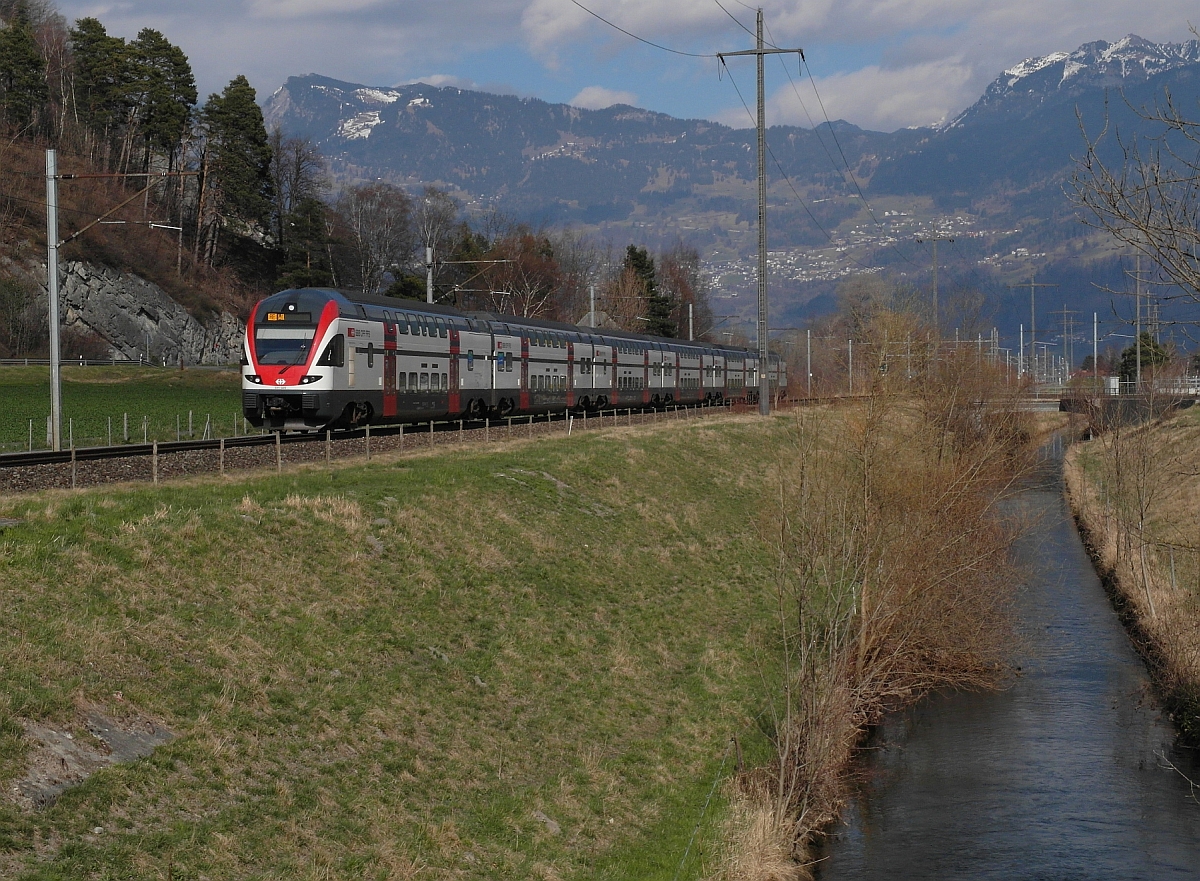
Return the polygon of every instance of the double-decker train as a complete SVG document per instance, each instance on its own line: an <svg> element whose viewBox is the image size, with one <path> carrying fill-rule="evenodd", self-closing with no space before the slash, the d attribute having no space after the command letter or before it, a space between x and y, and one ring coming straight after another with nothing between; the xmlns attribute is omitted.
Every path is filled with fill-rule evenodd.
<svg viewBox="0 0 1200 881"><path fill-rule="evenodd" d="M758 355L742 348L577 326L531 318L471 312L413 301L350 294L325 287L285 290L257 303L247 326L243 358L243 411L253 425L284 431L446 419L502 417L553 412L758 400L760 367ZM785 365L772 354L767 373L773 390L786 387Z"/></svg>

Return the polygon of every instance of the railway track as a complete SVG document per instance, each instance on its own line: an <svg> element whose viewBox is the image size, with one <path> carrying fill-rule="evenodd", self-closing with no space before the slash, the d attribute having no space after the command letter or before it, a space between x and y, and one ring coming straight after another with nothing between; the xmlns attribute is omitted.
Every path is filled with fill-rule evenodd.
<svg viewBox="0 0 1200 881"><path fill-rule="evenodd" d="M387 452L491 440L514 439L604 427L645 424L661 420L694 418L708 408L679 406L670 410L631 409L568 417L563 414L497 420L460 420L305 433L270 433L229 438L126 444L53 451L40 450L0 454L0 494L24 493L54 488L71 488L138 481L151 482L187 476L276 467L281 472L285 465L322 462Z"/></svg>

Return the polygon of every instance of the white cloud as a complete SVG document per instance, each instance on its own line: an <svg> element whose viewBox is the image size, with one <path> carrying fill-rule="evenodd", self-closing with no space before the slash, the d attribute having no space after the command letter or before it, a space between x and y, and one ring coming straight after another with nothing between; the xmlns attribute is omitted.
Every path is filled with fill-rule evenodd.
<svg viewBox="0 0 1200 881"><path fill-rule="evenodd" d="M384 0L253 0L248 4L252 16L259 18L274 19L284 19L301 18L334 14L343 14L385 4Z"/></svg>
<svg viewBox="0 0 1200 881"><path fill-rule="evenodd" d="M845 74L838 74L816 80L816 94L812 83L805 78L778 90L771 97L768 109L769 124L788 124L808 127L824 123L826 112L830 120L845 119L864 128L887 131L914 125L930 125L958 112L979 97L973 82L975 74L971 66L958 59L946 59L894 69L873 65Z"/></svg>
<svg viewBox="0 0 1200 881"><path fill-rule="evenodd" d="M636 105L639 96L631 92L614 90L599 86L588 86L583 89L567 103L578 108L597 110L606 108L616 104L623 104Z"/></svg>
<svg viewBox="0 0 1200 881"><path fill-rule="evenodd" d="M97 15L113 34L131 38L144 26L159 29L190 56L202 95L221 89L236 74L245 74L263 91L272 90L289 76L315 72L340 79L382 86L416 70L442 70L445 84L508 82L513 92L557 100L577 92L576 103L590 101L588 87L635 92L643 105L677 115L723 117L720 108L731 104L727 88L708 80L715 63L670 55L638 43L601 22L567 0L239 0L186 3L175 0L55 0L66 19ZM770 41L781 46L803 46L831 114L874 129L926 123L968 107L1001 71L1025 59L1099 39L1116 40L1131 32L1153 40L1187 40L1187 19L1196 17L1195 0L996 0L759 0L764 7ZM600 15L647 40L699 54L750 48L753 39L710 0L580 0ZM791 90L774 63L768 73L781 119L808 124L785 97ZM722 0L745 27L754 28L754 11ZM748 101L754 76L731 64ZM744 113L736 103L727 119L744 125Z"/></svg>

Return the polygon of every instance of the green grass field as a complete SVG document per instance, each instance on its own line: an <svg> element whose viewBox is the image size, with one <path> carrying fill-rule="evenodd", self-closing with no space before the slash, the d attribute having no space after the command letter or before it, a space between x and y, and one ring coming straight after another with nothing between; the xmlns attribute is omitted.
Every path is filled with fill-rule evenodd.
<svg viewBox="0 0 1200 881"><path fill-rule="evenodd" d="M22 727L34 722L88 737L80 722L88 708L147 714L180 735L146 759L101 770L44 810L28 812L0 799L0 875L29 879L632 878L673 879L734 734L753 763L767 761L767 744L758 726L769 691L774 555L758 533L764 478L789 450L788 419L719 418L457 450L321 470L0 499L0 516L25 521L0 531L0 786L10 791L36 749ZM708 878L720 865L723 803L719 789L680 878ZM215 373L203 394L236 396ZM170 389L137 377L128 388Z"/></svg>
<svg viewBox="0 0 1200 881"><path fill-rule="evenodd" d="M143 367L62 367L63 429L64 445L72 429L76 446L106 444L111 418L113 443L122 442L123 416L128 413L129 441L142 442L144 418L148 440L175 440L177 419L183 431L187 431L189 410L196 438L201 435L207 416L213 417L214 437L231 435L235 418L240 418L240 373L235 370L188 369L184 371ZM0 376L0 451L28 449L31 419L34 449L46 449L46 423L50 410L49 367L2 366Z"/></svg>

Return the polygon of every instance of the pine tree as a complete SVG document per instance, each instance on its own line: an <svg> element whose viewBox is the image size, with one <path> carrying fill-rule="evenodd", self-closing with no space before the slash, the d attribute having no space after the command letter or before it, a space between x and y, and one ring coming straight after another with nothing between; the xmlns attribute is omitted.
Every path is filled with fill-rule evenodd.
<svg viewBox="0 0 1200 881"><path fill-rule="evenodd" d="M172 44L158 31L148 28L142 30L128 48L133 87L136 91L135 106L138 126L144 142L144 162L148 163L151 151L157 151L170 157L172 165L198 96L190 63L180 48Z"/></svg>
<svg viewBox="0 0 1200 881"><path fill-rule="evenodd" d="M248 223L265 225L271 210L272 183L270 174L271 150L261 110L257 104L255 91L244 75L238 75L219 95L211 94L201 114L208 133L212 177L219 192L219 202L224 212Z"/></svg>
<svg viewBox="0 0 1200 881"><path fill-rule="evenodd" d="M1156 369L1169 363L1173 354L1153 337L1150 332L1143 331L1140 336L1140 356L1143 379L1148 378ZM1138 362L1139 346L1131 345L1122 351L1119 367L1120 378L1124 381L1131 382L1136 380L1138 373Z"/></svg>
<svg viewBox="0 0 1200 881"><path fill-rule="evenodd" d="M0 109L6 122L19 129L26 130L37 126L49 100L49 92L46 80L46 65L37 44L32 27L23 5L19 5L6 26L0 30Z"/></svg>
<svg viewBox="0 0 1200 881"><path fill-rule="evenodd" d="M676 333L676 324L673 319L674 305L672 298L660 292L657 282L657 275L654 261L645 248L628 245L623 268L633 272L641 284L645 299L646 333L653 336L674 337Z"/></svg>
<svg viewBox="0 0 1200 881"><path fill-rule="evenodd" d="M288 231L284 260L278 285L289 288L330 286L334 280L328 256L329 237L327 231L326 217L329 209L320 199L313 197L303 197L285 221Z"/></svg>
<svg viewBox="0 0 1200 881"><path fill-rule="evenodd" d="M125 120L127 113L127 93L130 76L130 64L128 48L123 39L109 36L100 20L88 17L79 19L69 33L74 64L74 98L75 108L81 122L103 139L110 137Z"/></svg>

